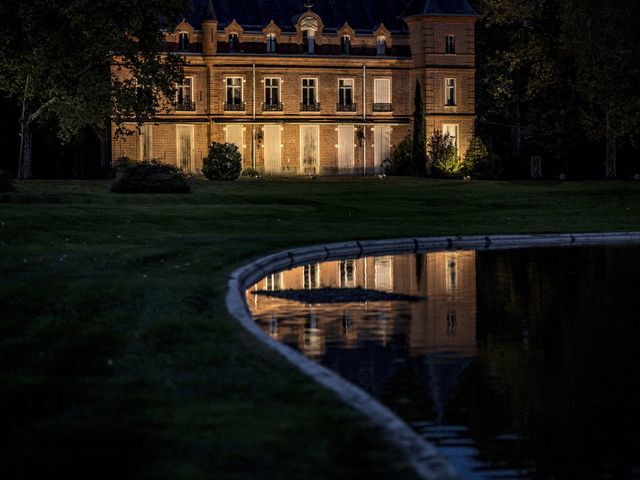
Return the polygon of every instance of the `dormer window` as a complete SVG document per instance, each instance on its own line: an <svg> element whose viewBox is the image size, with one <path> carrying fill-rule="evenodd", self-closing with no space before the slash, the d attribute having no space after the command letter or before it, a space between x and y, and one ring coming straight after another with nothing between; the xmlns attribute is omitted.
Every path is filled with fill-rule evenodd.
<svg viewBox="0 0 640 480"><path fill-rule="evenodd" d="M384 36L378 36L377 41L377 54L380 55L385 55L386 53L386 37Z"/></svg>
<svg viewBox="0 0 640 480"><path fill-rule="evenodd" d="M269 53L275 53L276 51L276 35L273 33L269 33L271 34L267 34L267 41L266 46L268 54Z"/></svg>
<svg viewBox="0 0 640 480"><path fill-rule="evenodd" d="M346 35L344 35L343 37L342 35L341 48L341 53L345 55L349 55L350 53L350 36Z"/></svg>
<svg viewBox="0 0 640 480"><path fill-rule="evenodd" d="M239 38L237 33L230 33L229 36L229 51L232 52L237 52L239 48Z"/></svg>
<svg viewBox="0 0 640 480"><path fill-rule="evenodd" d="M185 52L189 50L189 36L187 32L180 32L178 38L179 49L181 52Z"/></svg>
<svg viewBox="0 0 640 480"><path fill-rule="evenodd" d="M445 38L445 53L448 54L455 54L455 36L453 35L447 35Z"/></svg>
<svg viewBox="0 0 640 480"><path fill-rule="evenodd" d="M311 30L305 30L302 32L303 36L303 41L304 51L307 53L315 53L315 31Z"/></svg>

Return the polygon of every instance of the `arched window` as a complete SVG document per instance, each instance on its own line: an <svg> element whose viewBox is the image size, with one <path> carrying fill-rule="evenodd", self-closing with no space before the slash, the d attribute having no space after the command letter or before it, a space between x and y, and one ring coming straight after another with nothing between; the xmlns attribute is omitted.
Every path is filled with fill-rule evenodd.
<svg viewBox="0 0 640 480"><path fill-rule="evenodd" d="M301 28L303 39L303 44L304 48L307 53L315 53L315 36L318 29L318 23L316 19L312 16L307 16L302 19L301 24Z"/></svg>
<svg viewBox="0 0 640 480"><path fill-rule="evenodd" d="M351 54L350 53L350 36L346 35L344 35L343 37L342 35L341 48L341 53L347 55Z"/></svg>
<svg viewBox="0 0 640 480"><path fill-rule="evenodd" d="M179 49L180 51L185 52L189 50L189 36L187 32L180 32L178 37Z"/></svg>
<svg viewBox="0 0 640 480"><path fill-rule="evenodd" d="M453 35L447 35L445 38L445 53L448 54L455 54L455 36Z"/></svg>
<svg viewBox="0 0 640 480"><path fill-rule="evenodd" d="M267 45L266 45L268 54L269 53L275 53L276 51L276 36L274 33L270 33L268 34L267 35Z"/></svg>
<svg viewBox="0 0 640 480"><path fill-rule="evenodd" d="M238 34L236 33L230 33L229 36L229 51L232 52L237 52L239 48L239 41Z"/></svg>
<svg viewBox="0 0 640 480"><path fill-rule="evenodd" d="M377 54L380 55L385 55L386 53L386 37L384 36L378 36L377 41Z"/></svg>

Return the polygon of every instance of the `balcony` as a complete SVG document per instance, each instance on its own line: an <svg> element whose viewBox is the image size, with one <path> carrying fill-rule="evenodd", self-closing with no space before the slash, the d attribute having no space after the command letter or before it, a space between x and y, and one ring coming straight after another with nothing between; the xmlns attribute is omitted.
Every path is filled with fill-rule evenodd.
<svg viewBox="0 0 640 480"><path fill-rule="evenodd" d="M373 111L376 112L392 112L393 108L391 103L374 103L373 106Z"/></svg>
<svg viewBox="0 0 640 480"><path fill-rule="evenodd" d="M244 102L225 102L224 105L224 111L235 111L237 112L246 110L246 103Z"/></svg>
<svg viewBox="0 0 640 480"><path fill-rule="evenodd" d="M309 111L316 112L320 111L320 105L319 101L314 103L301 103L301 111Z"/></svg>
<svg viewBox="0 0 640 480"><path fill-rule="evenodd" d="M196 110L196 103L190 100L179 100L175 105L175 110L181 112L192 112Z"/></svg>
<svg viewBox="0 0 640 480"><path fill-rule="evenodd" d="M346 104L344 103L337 103L336 110L339 112L355 112L356 110L356 105L353 103Z"/></svg>
<svg viewBox="0 0 640 480"><path fill-rule="evenodd" d="M268 103L264 102L262 106L262 110L266 112L274 112L283 111L283 103L279 102L272 102Z"/></svg>

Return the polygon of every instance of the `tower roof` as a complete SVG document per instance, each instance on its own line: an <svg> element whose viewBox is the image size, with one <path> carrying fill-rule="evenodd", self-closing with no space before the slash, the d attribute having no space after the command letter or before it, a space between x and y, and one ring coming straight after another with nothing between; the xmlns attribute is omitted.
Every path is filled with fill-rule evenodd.
<svg viewBox="0 0 640 480"><path fill-rule="evenodd" d="M210 20L217 21L217 17L213 4L212 0L208 0L208 3L205 8L204 14L202 18L202 21Z"/></svg>
<svg viewBox="0 0 640 480"><path fill-rule="evenodd" d="M403 17L429 15L430 16L471 16L476 17L480 15L471 7L467 0L413 0L406 10L402 15Z"/></svg>

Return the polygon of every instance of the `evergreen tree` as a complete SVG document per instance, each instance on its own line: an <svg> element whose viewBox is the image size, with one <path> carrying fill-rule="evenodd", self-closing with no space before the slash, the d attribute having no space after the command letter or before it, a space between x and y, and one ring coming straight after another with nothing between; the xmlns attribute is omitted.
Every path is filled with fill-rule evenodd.
<svg viewBox="0 0 640 480"><path fill-rule="evenodd" d="M415 105L413 117L413 147L412 149L415 175L420 176L430 173L427 163L426 132L425 115L420 82L416 81L414 101Z"/></svg>

